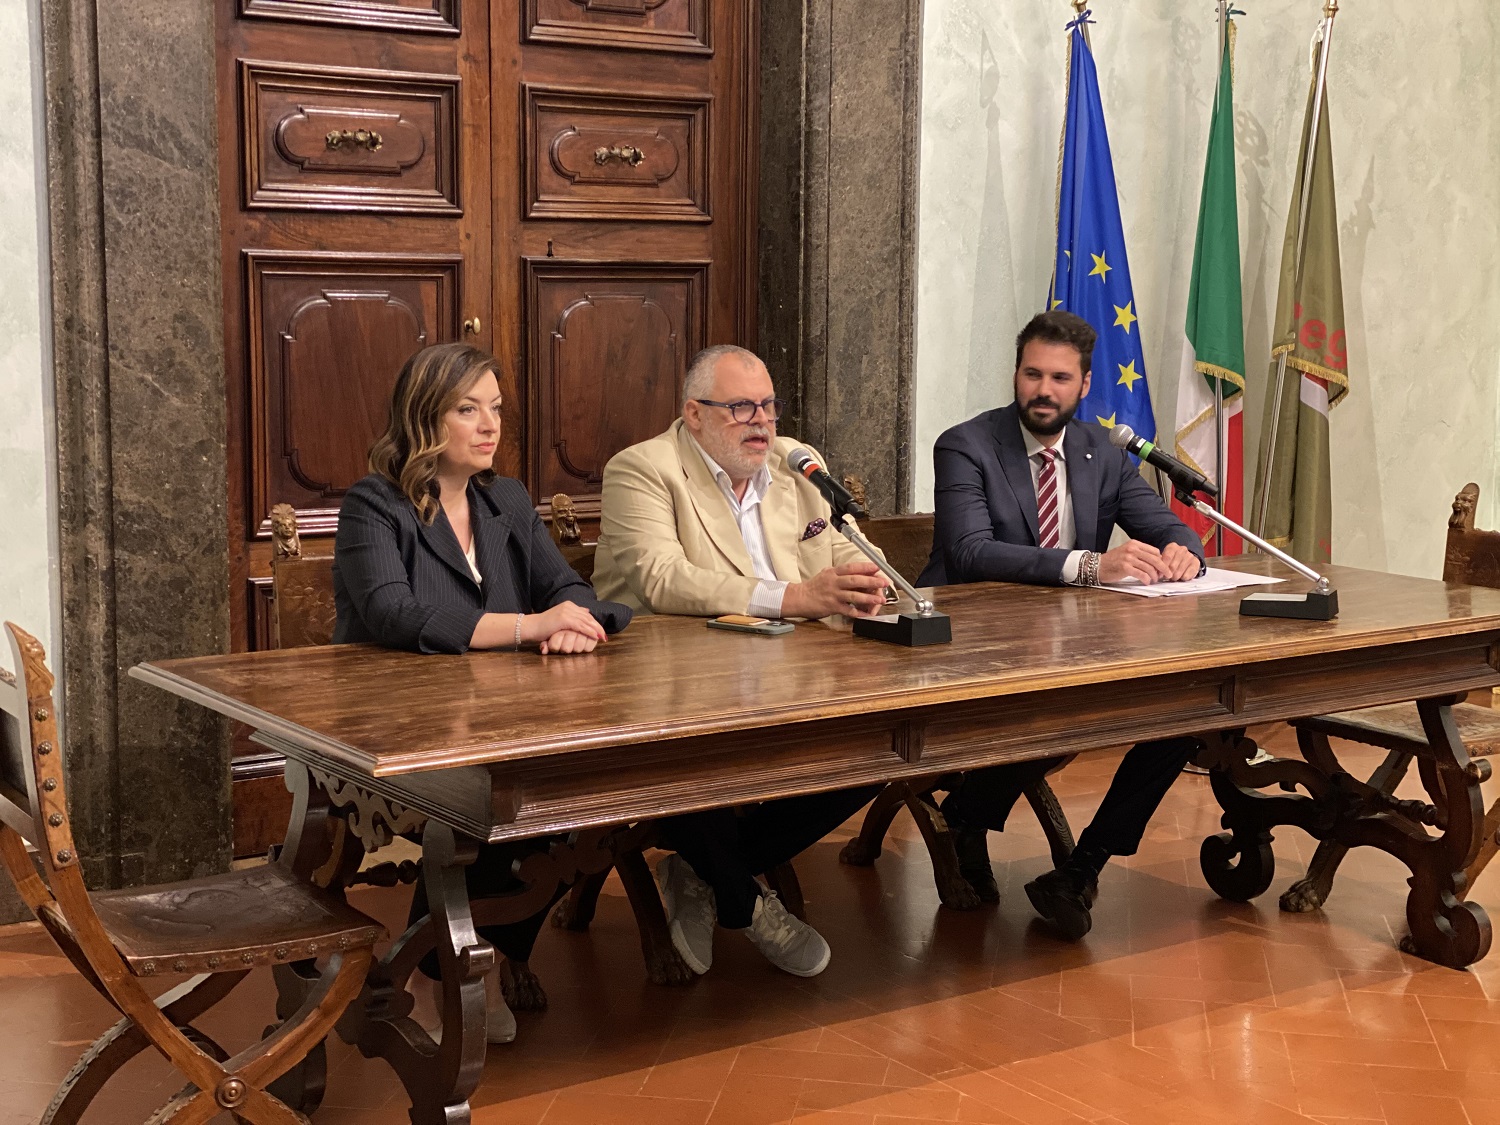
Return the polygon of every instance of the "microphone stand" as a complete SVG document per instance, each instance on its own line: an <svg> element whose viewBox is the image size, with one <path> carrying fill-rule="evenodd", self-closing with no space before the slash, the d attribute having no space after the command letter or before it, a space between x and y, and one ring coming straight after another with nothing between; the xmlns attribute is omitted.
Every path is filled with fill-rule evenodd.
<svg viewBox="0 0 1500 1125"><path fill-rule="evenodd" d="M936 611L932 602L924 597L893 567L881 557L874 547L858 530L846 508L838 504L834 509L834 522L839 531L889 578L915 604L916 612L881 615L869 618L855 617L852 622L855 635L910 647L947 643L952 642L951 621L948 615Z"/></svg>
<svg viewBox="0 0 1500 1125"><path fill-rule="evenodd" d="M1177 499L1221 527L1239 536L1315 583L1314 590L1297 594L1258 592L1247 595L1240 603L1240 615L1310 620L1333 620L1339 613L1337 593L1327 577L1267 542L1194 495L1191 491L1177 484L1175 491Z"/></svg>

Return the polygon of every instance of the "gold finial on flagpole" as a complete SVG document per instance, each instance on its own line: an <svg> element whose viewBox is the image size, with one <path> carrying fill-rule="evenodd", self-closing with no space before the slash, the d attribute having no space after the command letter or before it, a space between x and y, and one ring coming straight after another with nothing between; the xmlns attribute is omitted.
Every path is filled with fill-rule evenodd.
<svg viewBox="0 0 1500 1125"><path fill-rule="evenodd" d="M1071 0L1072 6L1078 16L1082 16L1088 6L1089 0Z"/></svg>
<svg viewBox="0 0 1500 1125"><path fill-rule="evenodd" d="M1339 0L1327 0L1323 9L1325 17L1332 20L1337 14L1339 10Z"/></svg>

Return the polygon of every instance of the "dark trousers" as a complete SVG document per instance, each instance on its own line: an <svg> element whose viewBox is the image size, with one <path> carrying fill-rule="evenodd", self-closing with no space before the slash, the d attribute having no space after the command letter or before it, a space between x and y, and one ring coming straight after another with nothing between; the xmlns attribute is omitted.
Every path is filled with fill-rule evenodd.
<svg viewBox="0 0 1500 1125"><path fill-rule="evenodd" d="M534 850L545 849L547 842L543 840L514 844L481 844L475 861L464 869L470 903L491 897L502 896L521 890L522 884L513 874L513 862ZM514 962L528 962L536 939L552 904L570 888L563 884L547 906L521 921L497 925L478 927L477 932L486 941L493 945L500 955ZM409 926L430 912L424 878L418 877L408 917ZM420 970L431 979L438 979L440 975L439 961L435 950L426 955L419 964Z"/></svg>
<svg viewBox="0 0 1500 1125"><path fill-rule="evenodd" d="M1112 856L1135 855L1149 821L1184 766L1202 747L1202 741L1191 736L1138 743L1125 754L1094 817L1076 841L1080 848L1096 849ZM942 813L953 828L1003 830L1009 812L1025 789L1064 759L1059 757L988 767L966 773L960 787L943 801Z"/></svg>
<svg viewBox="0 0 1500 1125"><path fill-rule="evenodd" d="M719 925L738 930L749 926L760 890L755 878L787 862L848 819L879 792L881 785L839 791L801 795L742 808L713 809L669 818L659 823L661 846L677 852L714 891Z"/></svg>

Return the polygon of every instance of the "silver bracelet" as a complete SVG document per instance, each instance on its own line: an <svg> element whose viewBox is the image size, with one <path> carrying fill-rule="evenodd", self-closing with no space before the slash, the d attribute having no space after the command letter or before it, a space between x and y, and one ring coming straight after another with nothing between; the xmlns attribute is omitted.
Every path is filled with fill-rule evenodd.
<svg viewBox="0 0 1500 1125"><path fill-rule="evenodd" d="M1101 558L1099 553L1085 551L1081 557L1078 576L1080 585L1095 587L1100 586L1099 573Z"/></svg>
<svg viewBox="0 0 1500 1125"><path fill-rule="evenodd" d="M516 649L520 649L522 645L522 637L521 633L522 625L522 620L526 614L517 612L515 625L514 646Z"/></svg>

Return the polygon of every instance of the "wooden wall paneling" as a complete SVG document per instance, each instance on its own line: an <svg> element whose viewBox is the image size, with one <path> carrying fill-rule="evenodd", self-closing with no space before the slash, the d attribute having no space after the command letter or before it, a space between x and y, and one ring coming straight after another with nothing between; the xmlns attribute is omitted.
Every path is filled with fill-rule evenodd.
<svg viewBox="0 0 1500 1125"><path fill-rule="evenodd" d="M460 79L455 75L412 74L338 67L311 68L272 62L239 60L245 120L241 134L244 205L248 208L331 209L461 215L457 162Z"/></svg>
<svg viewBox="0 0 1500 1125"><path fill-rule="evenodd" d="M707 172L709 100L628 97L609 92L556 90L527 86L523 89L528 218L588 219L604 221L623 219L710 222Z"/></svg>
<svg viewBox="0 0 1500 1125"><path fill-rule="evenodd" d="M270 538L270 508L277 503L292 503L303 535L327 534L336 528L338 507L346 490L367 473L368 445L386 424L391 391L404 360L421 347L459 337L458 275L462 259L456 255L389 256L367 253L294 253L246 250L251 494L248 533L255 538Z"/></svg>
<svg viewBox="0 0 1500 1125"><path fill-rule="evenodd" d="M529 42L565 44L695 54L713 53L709 0L525 0L525 37Z"/></svg>
<svg viewBox="0 0 1500 1125"><path fill-rule="evenodd" d="M460 20L461 0L239 0L239 14L244 17L318 24L366 30L458 35L462 29Z"/></svg>
<svg viewBox="0 0 1500 1125"><path fill-rule="evenodd" d="M615 452L662 432L663 422L677 413L688 360L704 346L709 263L581 262L527 258L524 321L531 333L527 342L531 445L530 477L537 496L568 492L586 515L596 511L604 464Z"/></svg>

